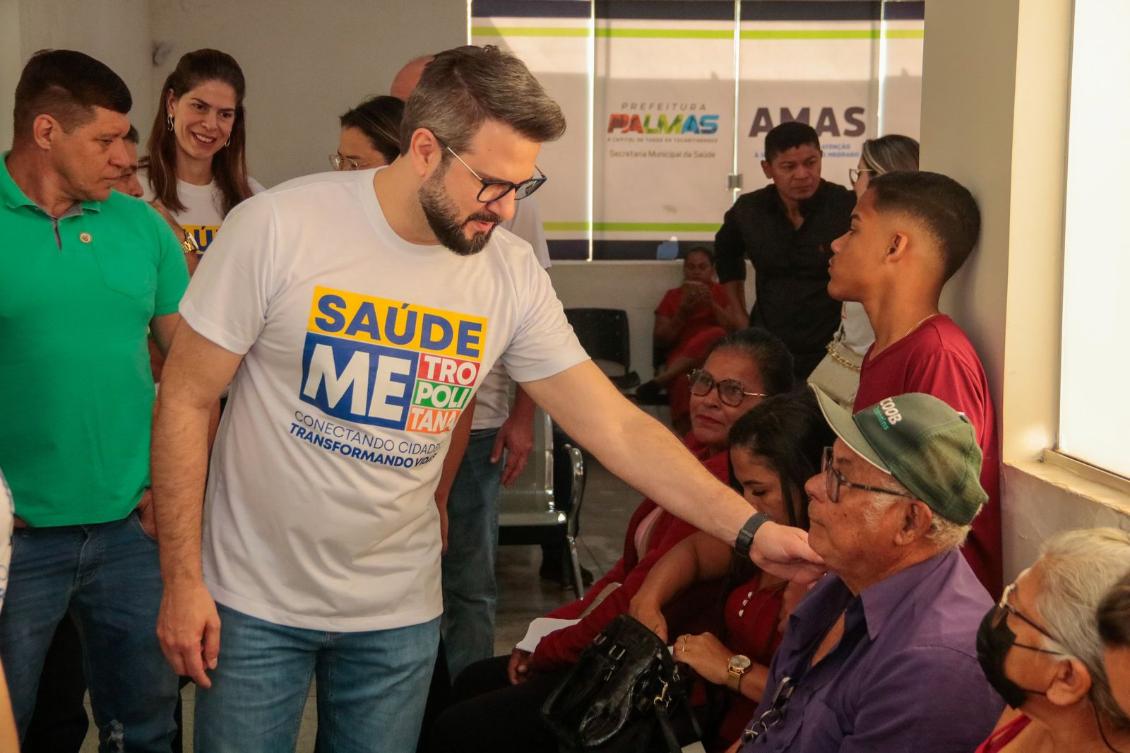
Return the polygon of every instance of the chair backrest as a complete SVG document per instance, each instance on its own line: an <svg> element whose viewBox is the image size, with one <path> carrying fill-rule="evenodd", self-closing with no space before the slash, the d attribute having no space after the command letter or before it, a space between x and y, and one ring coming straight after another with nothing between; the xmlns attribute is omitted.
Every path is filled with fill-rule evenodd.
<svg viewBox="0 0 1130 753"><path fill-rule="evenodd" d="M576 537L579 533L579 522L585 487L586 473L584 458L581 449L570 444L564 444L565 456L568 460L569 470L569 497L567 513L567 534Z"/></svg>
<svg viewBox="0 0 1130 753"><path fill-rule="evenodd" d="M593 360L603 367L610 364L620 368L624 374L630 372L630 336L627 312L621 309L591 308L566 308L564 312L582 346Z"/></svg>

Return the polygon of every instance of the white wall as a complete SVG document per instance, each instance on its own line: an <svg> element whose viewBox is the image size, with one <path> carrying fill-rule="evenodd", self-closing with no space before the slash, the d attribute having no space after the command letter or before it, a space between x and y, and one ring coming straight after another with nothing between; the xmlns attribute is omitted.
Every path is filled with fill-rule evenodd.
<svg viewBox="0 0 1130 753"><path fill-rule="evenodd" d="M1055 446L1058 412L1064 187L1072 2L1065 0L928 0L926 9L922 117L922 167L949 174L968 186L977 198L984 218L980 247L947 288L942 305L965 328L983 358L1002 424L1004 475L1002 507L1006 580L1036 559L1040 543L1055 532L1071 528L1111 525L1130 529L1130 498L1041 462L1042 449Z"/></svg>
<svg viewBox="0 0 1130 753"><path fill-rule="evenodd" d="M22 65L22 60L20 47L19 0L0 0L0 150L6 150L10 147L13 133L11 120L14 103L14 92Z"/></svg>
<svg viewBox="0 0 1130 753"><path fill-rule="evenodd" d="M78 2L63 0L0 0L0 142L5 150L11 143L11 115L14 99L14 90L23 66L34 52L46 48L78 50L101 60L121 76L129 87L134 99L131 118L143 133L152 115L149 7L149 0L85 0Z"/></svg>
<svg viewBox="0 0 1130 753"><path fill-rule="evenodd" d="M331 169L326 157L337 149L338 115L371 95L386 93L394 73L412 57L467 43L466 3L459 0L335 0L331 2L260 0L151 0L153 41L168 52L151 76L155 101L165 78L183 53L209 46L232 54L240 63L247 80L248 154L250 172L268 186L299 175Z"/></svg>

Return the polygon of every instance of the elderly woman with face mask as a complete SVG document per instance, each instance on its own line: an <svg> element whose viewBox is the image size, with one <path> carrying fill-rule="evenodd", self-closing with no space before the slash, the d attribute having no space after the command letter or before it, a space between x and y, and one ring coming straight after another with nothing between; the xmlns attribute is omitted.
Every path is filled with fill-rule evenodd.
<svg viewBox="0 0 1130 753"><path fill-rule="evenodd" d="M1103 646L1096 617L1098 603L1125 572L1130 558L1130 534L1110 528L1064 532L1046 542L1039 560L1006 589L1001 601L985 617L978 632L978 656L988 680L1009 705L991 736L979 747L977 753L1020 753L1031 751L1058 753L1102 753L1130 751L1130 718L1116 704L1103 663Z"/></svg>

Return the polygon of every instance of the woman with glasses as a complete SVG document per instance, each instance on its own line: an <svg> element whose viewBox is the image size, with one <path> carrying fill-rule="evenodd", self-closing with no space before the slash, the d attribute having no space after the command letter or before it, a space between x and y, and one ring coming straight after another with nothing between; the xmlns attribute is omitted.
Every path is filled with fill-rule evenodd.
<svg viewBox="0 0 1130 753"><path fill-rule="evenodd" d="M457 702L439 717L430 734L432 751L557 750L553 736L540 724L539 707L567 670L602 629L617 616L628 611L629 602L658 558L697 530L645 498L630 517L622 558L579 599L551 612L547 617L575 621L571 626L547 634L532 653L516 648L509 657L501 656L471 665L455 682L453 697ZM792 357L782 342L766 331L751 328L728 335L717 343L700 371L693 372L690 405L692 429L683 442L719 478L728 479L728 435L735 422L764 398L790 390L792 383ZM671 623L681 630L709 626L718 589L705 587L688 594L670 615Z"/></svg>
<svg viewBox="0 0 1130 753"><path fill-rule="evenodd" d="M845 301L842 308L840 327L827 347L828 353L809 378L809 382L818 386L846 407L851 407L858 388L862 360L876 338L863 305L855 301ZM919 167L919 143L911 137L895 134L864 141L858 166L849 170L849 177L857 198L862 197L873 177L895 171L917 171Z"/></svg>
<svg viewBox="0 0 1130 753"><path fill-rule="evenodd" d="M1039 559L1006 588L1001 601L986 615L977 635L978 658L989 682L1009 705L991 736L978 748L978 753L1007 753L1033 751L1053 753L1130 753L1130 718L1116 703L1103 662L1103 647L1096 613L1102 599L1126 572L1130 557L1130 534L1114 529L1069 530L1045 542Z"/></svg>
<svg viewBox="0 0 1130 753"><path fill-rule="evenodd" d="M679 635L673 642L674 658L690 666L702 682L714 688L703 694L707 707L698 712L708 750L723 750L737 740L759 704L768 678L768 668L789 612L805 591L738 559L727 544L700 532L677 544L654 565L631 603L631 614L666 639L668 635L667 622L661 610L698 582L726 579L727 592L718 624L709 632ZM808 390L767 398L736 422L730 433L731 478L750 504L779 524L808 528L806 481L819 470L823 448L835 439Z"/></svg>
<svg viewBox="0 0 1130 753"><path fill-rule="evenodd" d="M144 198L183 229L185 248L195 247L201 253L207 249L227 214L238 204L265 188L246 174L246 118L243 104L246 86L242 70L233 57L218 50L202 49L185 54L165 81L148 143L148 163L138 174L145 193Z"/></svg>
<svg viewBox="0 0 1130 753"><path fill-rule="evenodd" d="M404 102L395 97L385 95L372 98L349 110L339 117L341 128L337 152L329 156L331 166L336 170L356 170L374 168L391 164L400 153L400 124L404 109Z"/></svg>
<svg viewBox="0 0 1130 753"><path fill-rule="evenodd" d="M716 282L712 251L702 246L689 249L683 263L683 283L665 293L655 311L654 344L657 349L665 349L664 367L654 379L638 388L637 397L651 401L657 400L662 389L667 389L672 424L680 434L690 430L687 381L683 377L702 363L711 346L728 332L747 325L747 316L730 299L721 285Z"/></svg>

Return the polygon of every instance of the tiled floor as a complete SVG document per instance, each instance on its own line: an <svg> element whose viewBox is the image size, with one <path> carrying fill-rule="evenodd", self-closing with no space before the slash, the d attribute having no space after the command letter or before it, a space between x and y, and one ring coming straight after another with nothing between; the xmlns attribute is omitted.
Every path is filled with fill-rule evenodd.
<svg viewBox="0 0 1130 753"><path fill-rule="evenodd" d="M541 580L537 574L540 563L540 549L536 547L513 546L500 548L497 569L500 589L495 644L496 654L508 654L513 646L524 634L529 621L574 597L572 590ZM628 518L639 501L639 494L594 462L589 462L581 520L579 550L582 565L598 577L619 558ZM311 753L314 749L316 715L312 686L302 722L297 749L298 753ZM190 750L194 688L190 686L183 690L186 750ZM95 753L97 749L96 733L91 731L82 748L82 753Z"/></svg>

